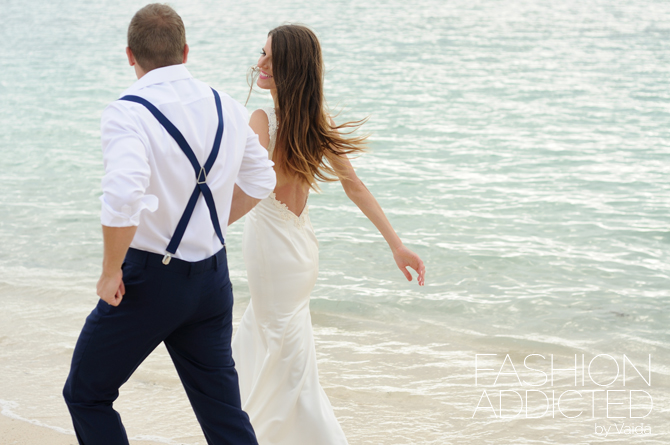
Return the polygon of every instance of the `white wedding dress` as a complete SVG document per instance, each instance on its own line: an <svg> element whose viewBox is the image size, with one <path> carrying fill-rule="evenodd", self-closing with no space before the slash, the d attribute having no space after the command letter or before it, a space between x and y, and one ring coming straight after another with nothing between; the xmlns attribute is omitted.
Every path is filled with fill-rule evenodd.
<svg viewBox="0 0 670 445"><path fill-rule="evenodd" d="M331 405L319 381L309 306L310 294L316 282L318 271L318 243L308 216L307 205L298 217L274 197L274 193L260 202L246 217L243 238L243 253L246 266L251 298L232 343L233 353L239 378L242 407L249 415L260 445L339 445L348 443L335 416ZM268 114L270 141L268 148L271 159L275 143L277 127L275 109L263 109Z"/></svg>

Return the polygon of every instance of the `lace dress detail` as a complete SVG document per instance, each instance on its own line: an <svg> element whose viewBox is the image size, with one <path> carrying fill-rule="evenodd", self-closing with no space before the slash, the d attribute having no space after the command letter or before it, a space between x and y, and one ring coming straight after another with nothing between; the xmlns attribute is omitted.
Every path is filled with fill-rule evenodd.
<svg viewBox="0 0 670 445"><path fill-rule="evenodd" d="M287 205L276 199L274 191L269 197L272 203L281 213L281 218L286 221L293 220L297 228L304 228L308 218L308 209L307 204L299 217L293 212L289 210Z"/></svg>
<svg viewBox="0 0 670 445"><path fill-rule="evenodd" d="M277 199L274 191L268 198L272 203L281 213L281 218L286 221L294 220L293 221L297 228L304 228L305 225L308 218L308 207L306 204L300 216L298 216L288 208L288 206ZM275 147L278 126L277 125L276 110L272 107L267 107L262 109L266 114L268 118L269 133L270 139L268 147L268 153L269 159L272 159L272 155Z"/></svg>
<svg viewBox="0 0 670 445"><path fill-rule="evenodd" d="M267 114L268 120L270 141L268 147L268 151L269 159L272 159L272 155L275 147L277 131L278 127L277 126L276 110L272 107L267 107L262 110Z"/></svg>

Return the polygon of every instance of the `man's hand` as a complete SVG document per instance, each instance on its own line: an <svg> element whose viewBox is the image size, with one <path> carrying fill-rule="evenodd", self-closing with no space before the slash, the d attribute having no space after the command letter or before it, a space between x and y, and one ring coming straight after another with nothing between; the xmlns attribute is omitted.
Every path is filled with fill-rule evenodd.
<svg viewBox="0 0 670 445"><path fill-rule="evenodd" d="M122 300L123 296L125 293L125 287L122 278L122 272L120 269L114 273L107 275L103 272L97 284L97 295L108 304L112 306L118 306Z"/></svg>
<svg viewBox="0 0 670 445"><path fill-rule="evenodd" d="M125 292L125 287L122 279L123 275L121 268L130 244L137 230L137 226L121 227L110 227L102 225L104 245L103 266L102 273L97 285L97 295L104 301L113 306L119 306Z"/></svg>

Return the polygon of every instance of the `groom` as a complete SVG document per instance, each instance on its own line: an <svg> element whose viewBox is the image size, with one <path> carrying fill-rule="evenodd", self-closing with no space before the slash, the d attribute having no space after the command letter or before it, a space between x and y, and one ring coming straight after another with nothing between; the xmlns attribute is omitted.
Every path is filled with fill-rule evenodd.
<svg viewBox="0 0 670 445"><path fill-rule="evenodd" d="M266 152L247 123L246 109L226 95L219 94L191 76L184 66L189 52L180 15L166 5L150 4L136 13L129 26L127 56L139 80L103 112L101 129L105 174L102 182L103 270L96 290L101 300L87 318L74 351L70 373L63 391L80 445L129 444L119 415L112 407L120 388L161 341L166 345L209 444L257 444L248 416L241 409L237 376L230 348L233 296L229 278L224 239L227 223L236 220L273 191L276 178Z"/></svg>

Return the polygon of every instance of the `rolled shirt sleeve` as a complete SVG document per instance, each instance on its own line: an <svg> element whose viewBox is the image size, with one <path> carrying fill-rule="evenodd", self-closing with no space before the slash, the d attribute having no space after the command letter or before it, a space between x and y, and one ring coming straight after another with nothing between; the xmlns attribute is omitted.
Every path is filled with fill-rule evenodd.
<svg viewBox="0 0 670 445"><path fill-rule="evenodd" d="M268 152L260 143L258 137L247 124L247 139L242 161L236 183L248 196L258 199L263 199L269 196L276 186L276 176L273 167L274 163L268 159Z"/></svg>
<svg viewBox="0 0 670 445"><path fill-rule="evenodd" d="M125 107L116 102L108 106L103 113L101 124L103 158L105 174L102 180L102 187L103 193L100 199L102 203L101 222L104 226L117 227L137 226L140 222L140 215L143 210L154 212L158 207L159 202L156 196L145 193L148 186L151 174L146 148L149 144L142 135L132 113Z"/></svg>

